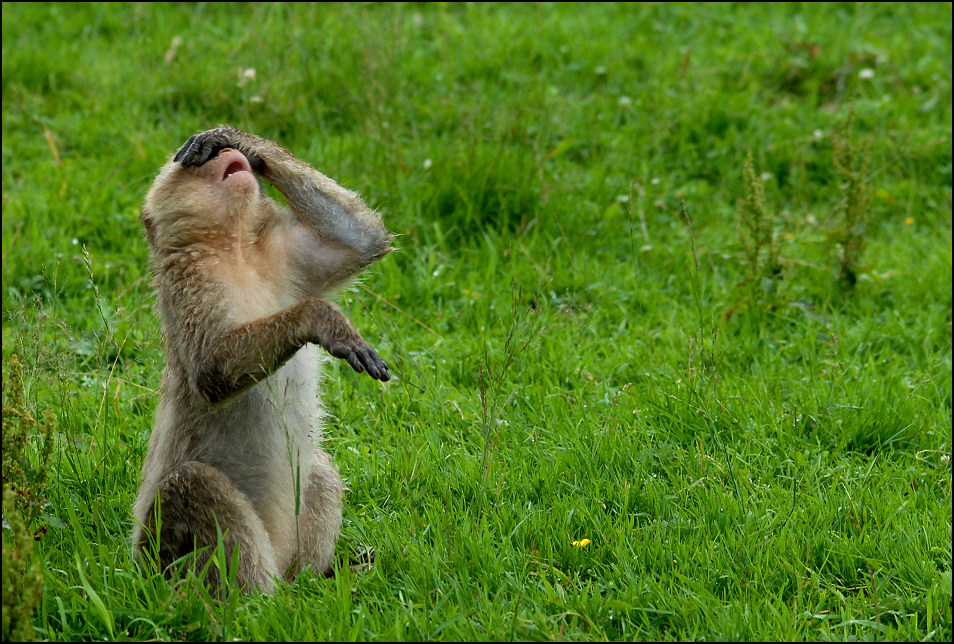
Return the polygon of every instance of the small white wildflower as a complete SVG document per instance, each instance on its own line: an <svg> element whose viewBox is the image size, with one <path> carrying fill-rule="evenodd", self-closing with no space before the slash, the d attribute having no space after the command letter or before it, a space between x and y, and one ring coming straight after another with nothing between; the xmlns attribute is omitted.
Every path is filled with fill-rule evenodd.
<svg viewBox="0 0 954 644"><path fill-rule="evenodd" d="M423 163L423 168L424 170L428 170L430 169L432 165L432 161L430 158L426 158Z"/></svg>
<svg viewBox="0 0 954 644"><path fill-rule="evenodd" d="M875 74L874 70L870 68L865 68L860 70L859 74L859 78L866 80L874 78Z"/></svg>
<svg viewBox="0 0 954 644"><path fill-rule="evenodd" d="M616 198L617 201L622 203L626 203L630 200L629 195L623 194L622 195L618 195Z"/></svg>
<svg viewBox="0 0 954 644"><path fill-rule="evenodd" d="M633 101L631 97L625 96L620 96L618 100L619 106L623 107L627 107L631 105Z"/></svg>
<svg viewBox="0 0 954 644"><path fill-rule="evenodd" d="M256 75L256 70L253 68L247 68L245 69L239 69L239 80L236 85L238 87L242 87L251 81L255 79Z"/></svg>
<svg viewBox="0 0 954 644"><path fill-rule="evenodd" d="M256 95L251 97L250 96L249 102L252 103L261 103L265 100L260 96Z"/></svg>
<svg viewBox="0 0 954 644"><path fill-rule="evenodd" d="M601 66L598 66L593 70L595 74L600 75L606 75L607 73L607 69L605 66L599 65Z"/></svg>
<svg viewBox="0 0 954 644"><path fill-rule="evenodd" d="M950 456L948 455L942 455L940 458L941 462L946 464L950 462Z"/></svg>
<svg viewBox="0 0 954 644"><path fill-rule="evenodd" d="M651 179L651 184L653 185L657 185L660 183L660 179L657 177L655 177Z"/></svg>
<svg viewBox="0 0 954 644"><path fill-rule="evenodd" d="M72 238L72 240L71 240L73 245L78 245L78 243L79 243L77 238Z"/></svg>
<svg viewBox="0 0 954 644"><path fill-rule="evenodd" d="M764 181L768 181L772 179L773 178L773 174L769 172L766 171L761 173L760 178Z"/></svg>
<svg viewBox="0 0 954 644"><path fill-rule="evenodd" d="M824 132L820 129L815 129L812 134L813 138L817 141L821 141L824 137Z"/></svg>

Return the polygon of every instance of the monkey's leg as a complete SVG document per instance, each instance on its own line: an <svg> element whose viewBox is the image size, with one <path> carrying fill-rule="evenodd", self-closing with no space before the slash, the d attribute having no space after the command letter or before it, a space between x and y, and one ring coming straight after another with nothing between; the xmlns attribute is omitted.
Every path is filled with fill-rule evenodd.
<svg viewBox="0 0 954 644"><path fill-rule="evenodd" d="M177 559L194 551L204 549L196 558L197 570L202 570L212 555L218 540L217 529L222 531L227 565L231 565L234 548L240 548L235 585L249 590L257 588L269 593L274 587L273 577L280 576L275 560L275 555L265 526L246 496L219 470L205 463L191 461L182 465L168 475L159 488L159 508L158 517L154 501L146 520L145 533L155 536L157 520L160 526L158 559L163 570ZM220 588L220 572L213 562L208 568L206 583L215 593ZM137 544L137 550L149 547L148 542Z"/></svg>
<svg viewBox="0 0 954 644"><path fill-rule="evenodd" d="M334 560L335 544L340 532L342 523L342 501L344 493L344 485L340 475L329 454L319 449L315 449L316 464L303 490L300 512L298 519L298 556L293 558L291 566L286 575L286 579L292 579L304 567L310 564L315 573L321 574L329 570Z"/></svg>

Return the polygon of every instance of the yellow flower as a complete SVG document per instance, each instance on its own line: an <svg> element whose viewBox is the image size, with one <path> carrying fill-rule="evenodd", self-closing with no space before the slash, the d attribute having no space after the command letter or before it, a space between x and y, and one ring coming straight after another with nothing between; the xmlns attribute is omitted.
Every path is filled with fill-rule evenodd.
<svg viewBox="0 0 954 644"><path fill-rule="evenodd" d="M909 217L905 219L905 223L908 225L912 225L914 223L914 219L910 217Z"/></svg>
<svg viewBox="0 0 954 644"><path fill-rule="evenodd" d="M577 541L573 541L571 545L575 546L576 547L584 547L591 543L591 539L584 539Z"/></svg>

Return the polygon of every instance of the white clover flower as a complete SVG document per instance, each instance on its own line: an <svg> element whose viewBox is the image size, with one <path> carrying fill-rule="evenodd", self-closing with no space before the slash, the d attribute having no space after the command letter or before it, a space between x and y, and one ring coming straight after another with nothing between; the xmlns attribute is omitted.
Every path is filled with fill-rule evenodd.
<svg viewBox="0 0 954 644"><path fill-rule="evenodd" d="M256 75L256 70L253 68L247 68L245 69L239 69L238 73L239 77L239 80L236 85L238 87L242 87L251 81L255 79Z"/></svg>
<svg viewBox="0 0 954 644"><path fill-rule="evenodd" d="M864 80L868 80L874 78L875 73L874 69L870 68L862 68L859 73L859 78Z"/></svg>

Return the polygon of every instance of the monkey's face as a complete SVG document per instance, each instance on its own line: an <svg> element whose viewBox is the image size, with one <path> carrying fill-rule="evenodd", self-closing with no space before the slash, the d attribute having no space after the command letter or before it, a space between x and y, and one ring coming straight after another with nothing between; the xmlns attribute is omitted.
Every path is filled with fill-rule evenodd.
<svg viewBox="0 0 954 644"><path fill-rule="evenodd" d="M150 243L157 249L169 250L200 241L210 241L214 238L228 237L228 232L237 232L240 226L250 223L258 209L256 205L261 193L261 188L246 156L235 149L225 148L214 158L197 167L188 167L171 160L162 168L147 195L142 216Z"/></svg>

